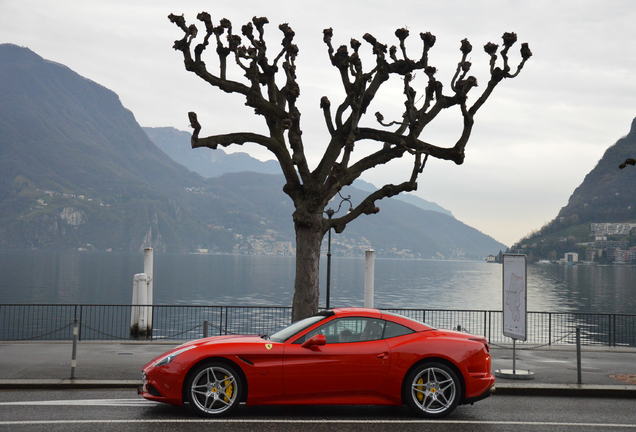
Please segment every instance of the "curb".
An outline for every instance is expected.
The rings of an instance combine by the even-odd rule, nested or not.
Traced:
[[[100,380],[78,379],[5,379],[0,381],[0,389],[89,389],[112,388],[136,388],[142,384],[141,380]]]
[[[497,383],[495,387],[494,395],[540,396],[590,397],[605,398],[636,398],[636,386],[622,385],[573,384],[552,384],[530,383],[517,384],[505,383]]]

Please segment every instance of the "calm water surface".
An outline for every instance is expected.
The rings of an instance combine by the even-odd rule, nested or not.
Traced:
[[[71,253],[13,253],[0,253],[0,303],[91,303],[126,304],[131,302],[132,275],[143,271],[143,254]],[[155,304],[287,305],[291,303],[295,260],[291,257],[267,257],[220,255],[155,255]],[[383,307],[441,308],[462,309],[501,309],[501,265],[480,262],[382,259],[376,259],[376,306]],[[532,311],[579,311],[583,312],[636,313],[636,266],[587,266],[531,265],[528,269],[528,308]],[[334,258],[332,262],[332,306],[362,306],[364,259]],[[324,304],[324,278],[326,262],[323,258],[322,265],[321,293]]]

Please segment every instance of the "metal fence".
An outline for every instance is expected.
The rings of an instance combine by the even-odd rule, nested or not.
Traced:
[[[78,322],[80,332],[79,337],[84,340],[130,340],[130,327],[131,305],[53,304],[0,304],[0,340],[67,340],[72,338],[72,326],[74,321]],[[186,305],[153,305],[152,309],[153,327],[150,339],[195,339],[204,336],[204,321],[209,335],[238,334],[270,334],[291,323],[291,308],[282,306],[208,306]],[[574,329],[580,327],[583,344],[588,345],[625,346],[636,347],[636,315],[583,313],[528,312],[528,344],[573,344],[575,340]],[[456,329],[485,336],[493,343],[507,343],[512,340],[502,335],[502,311],[491,310],[391,309],[385,311],[401,314],[426,323],[434,327],[446,329]]]

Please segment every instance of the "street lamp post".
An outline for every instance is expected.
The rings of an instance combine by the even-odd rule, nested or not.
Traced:
[[[349,211],[351,211],[353,207],[350,199],[351,196],[344,197],[338,192],[339,198],[340,196],[340,201],[337,209],[333,210],[331,207],[326,209],[324,212],[327,216],[329,220],[328,240],[327,261],[327,269],[326,292],[326,309],[330,309],[330,290],[331,268],[331,221],[333,215],[339,212],[344,202],[347,202],[349,206]]]

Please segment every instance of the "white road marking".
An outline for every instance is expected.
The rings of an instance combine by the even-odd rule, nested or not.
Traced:
[[[98,399],[76,400],[56,400],[34,401],[22,401],[0,402],[0,406],[154,406],[160,403],[138,398],[132,399]]]
[[[136,423],[140,424],[165,423],[209,423],[262,424],[266,423],[281,424],[305,424],[309,423],[320,424],[450,424],[485,425],[514,425],[551,427],[556,426],[567,427],[614,428],[636,429],[636,424],[602,423],[543,422],[505,421],[451,420],[406,420],[371,419],[367,420],[325,419],[276,419],[261,418],[257,419],[125,419],[109,420],[103,419],[75,420],[36,420],[14,421],[0,421],[0,426],[40,425],[87,424],[113,424]]]

